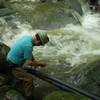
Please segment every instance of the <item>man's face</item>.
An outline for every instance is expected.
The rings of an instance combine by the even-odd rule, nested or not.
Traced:
[[[34,42],[36,46],[39,46],[43,45],[41,41],[39,40],[37,40]]]

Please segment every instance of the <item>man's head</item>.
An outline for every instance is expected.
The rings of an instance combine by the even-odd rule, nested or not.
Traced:
[[[34,36],[36,36],[36,43],[34,44],[39,45],[44,45],[49,42],[49,38],[46,33],[38,33]]]

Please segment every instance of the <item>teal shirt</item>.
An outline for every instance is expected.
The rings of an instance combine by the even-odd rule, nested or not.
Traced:
[[[12,47],[7,56],[8,59],[15,64],[20,65],[18,66],[23,66],[24,62],[25,64],[25,60],[33,59],[32,58],[33,44],[34,43],[32,37],[30,36],[24,36],[24,37],[17,41]]]

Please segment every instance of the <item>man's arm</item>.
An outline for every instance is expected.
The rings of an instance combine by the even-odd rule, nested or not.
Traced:
[[[32,54],[32,49],[33,51],[32,47],[28,46],[25,46],[24,51],[24,59],[26,59],[25,64],[31,66],[39,66],[43,67],[47,65],[46,63],[42,62],[36,62],[34,56]]]
[[[39,66],[43,67],[47,65],[46,63],[42,62],[38,62],[30,60],[26,60],[25,64],[27,65],[34,66]]]
[[[35,61],[35,58],[32,54],[32,61]]]

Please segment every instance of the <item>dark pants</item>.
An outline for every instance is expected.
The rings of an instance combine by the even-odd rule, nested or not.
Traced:
[[[19,81],[21,81],[21,86],[23,86],[23,90],[24,92],[27,97],[32,97],[33,95],[34,86],[33,83],[33,79],[32,75],[25,70],[21,67],[17,66],[19,65],[14,64],[8,60],[7,62],[8,62],[9,69],[12,76]]]

